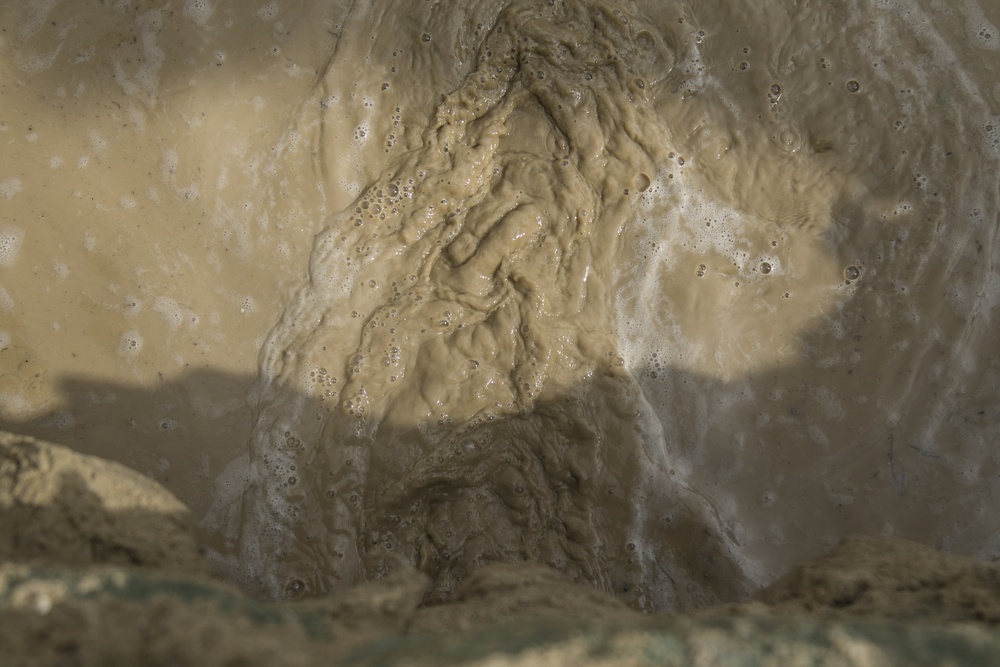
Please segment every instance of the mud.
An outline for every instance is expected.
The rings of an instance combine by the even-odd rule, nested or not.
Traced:
[[[855,532],[910,538],[954,554],[1000,558],[996,514],[999,356],[991,325],[997,299],[1000,133],[999,15],[989,3],[887,2],[767,3],[751,12],[724,2],[272,2],[256,7],[224,2],[122,2],[92,4],[5,2],[0,7],[0,425],[121,462],[167,485],[197,516],[213,570],[262,598],[325,596],[412,566],[430,579],[429,600],[448,601],[484,565],[532,560],[646,610],[693,608],[739,599]]]

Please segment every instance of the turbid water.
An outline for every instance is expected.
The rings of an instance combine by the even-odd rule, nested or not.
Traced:
[[[216,569],[262,597],[327,594],[410,562],[432,576],[436,601],[485,563],[536,559],[644,609],[691,607],[740,597],[853,531],[903,536],[958,554],[1000,559],[998,499],[1000,347],[991,331],[1000,285],[993,266],[1000,253],[1000,9],[986,2],[766,2],[749,10],[731,3],[552,1],[405,2],[277,1],[261,4],[188,2],[4,3],[0,22],[0,420],[3,425],[121,461],[162,481],[198,512]]]

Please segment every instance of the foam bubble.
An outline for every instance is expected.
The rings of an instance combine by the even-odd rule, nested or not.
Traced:
[[[53,415],[49,423],[54,427],[60,430],[66,430],[75,426],[77,422],[76,418],[73,412],[66,410],[62,410]]]
[[[970,41],[975,45],[980,48],[993,51],[1000,50],[1000,32],[997,27],[980,15],[977,20],[968,22],[968,29]]]
[[[276,16],[278,12],[278,2],[272,1],[260,7],[256,13],[257,18],[266,22],[273,20]]]
[[[0,227],[0,266],[12,266],[16,263],[23,239],[24,232],[21,228],[11,225]]]
[[[61,156],[52,156],[49,160],[48,164],[51,169],[57,169],[62,166],[63,160]]]
[[[17,52],[15,60],[17,68],[26,75],[35,75],[48,69],[52,66],[62,47],[62,41],[47,53],[42,54],[36,53],[26,53],[22,51]]]
[[[153,301],[152,310],[160,315],[164,320],[170,330],[175,330],[179,328],[183,322],[184,316],[182,307],[174,300],[163,296],[159,296]]]
[[[4,287],[0,286],[0,311],[10,311],[14,310],[15,302]]]
[[[143,302],[135,296],[127,295],[124,299],[122,308],[123,314],[127,317],[133,317],[142,311],[143,306]]]
[[[174,182],[176,171],[178,164],[178,155],[176,150],[172,149],[167,149],[163,151],[161,163],[161,174],[164,180],[170,182]]]
[[[9,333],[5,331],[0,331],[0,352],[10,346],[11,338]]]
[[[991,119],[988,123],[983,126],[983,133],[987,150],[1000,151],[1000,115]],[[1000,98],[1000,85],[998,87],[997,97]]]
[[[127,111],[127,116],[130,122],[137,131],[142,132],[146,129],[146,119],[140,108],[135,105],[130,105]]]
[[[107,150],[107,142],[97,130],[92,129],[88,131],[88,137],[92,147],[99,154]]]
[[[204,26],[214,13],[215,9],[214,3],[209,0],[186,0],[183,11],[183,15],[193,21],[200,26]]]
[[[59,280],[63,280],[69,276],[70,270],[66,264],[62,262],[55,262],[53,265],[53,272]]]
[[[143,347],[144,339],[138,331],[132,330],[121,333],[118,346],[118,354],[126,358],[133,358],[139,354]]]
[[[5,199],[10,199],[22,190],[22,182],[17,177],[8,177],[0,181],[0,195]]]

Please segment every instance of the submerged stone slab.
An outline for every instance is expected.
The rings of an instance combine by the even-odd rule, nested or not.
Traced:
[[[781,613],[760,605],[689,615],[643,615],[623,610],[612,599],[586,601],[587,592],[573,598],[574,614],[559,616],[553,602],[539,611],[510,601],[525,600],[523,592],[497,593],[480,608],[471,600],[463,610],[473,622],[460,624],[439,609],[418,608],[428,580],[416,574],[358,587],[335,599],[283,604],[255,602],[231,587],[210,580],[128,568],[73,569],[8,565],[0,568],[0,643],[14,665],[94,665],[347,665],[359,667],[382,665],[528,666],[545,665],[630,665],[775,667],[789,665],[1000,665],[1000,635],[986,623],[944,622],[931,618],[903,621],[872,616],[843,617]],[[542,582],[541,588],[571,590],[574,584]],[[500,612],[490,619],[490,607]],[[607,611],[621,610],[618,618]]]
[[[916,543],[867,537],[851,537],[829,555],[798,567],[749,602],[684,614],[642,615],[606,594],[544,566],[530,563],[489,565],[464,580],[448,603],[431,605],[433,582],[400,559],[385,577],[330,596],[263,604],[236,588],[205,576],[185,507],[160,486],[127,468],[29,438],[2,434],[0,442],[0,661],[5,666],[199,665],[300,666],[452,665],[457,666],[630,665],[775,667],[789,665],[1000,665],[997,564],[943,555]]]
[[[0,432],[0,562],[36,562],[74,566],[101,564],[126,565],[194,572],[205,570],[188,508],[159,484],[120,464],[77,453],[65,447],[24,436]]]
[[[756,596],[761,601],[786,614],[798,614],[812,612],[835,613],[841,616],[868,615],[901,619],[939,618],[944,621],[977,621],[995,625],[1000,623],[1000,564],[939,553],[927,546],[905,540],[856,535],[848,537],[828,555],[800,565]]]

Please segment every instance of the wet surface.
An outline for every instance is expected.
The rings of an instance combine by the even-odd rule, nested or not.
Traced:
[[[1000,208],[999,15],[975,4],[851,2],[744,10],[726,3],[479,2],[449,3],[272,2],[260,7],[190,1],[181,6],[115,2],[94,13],[47,3],[5,3],[0,58],[0,142],[0,425],[121,461],[164,482],[199,514],[217,569],[265,598],[325,593],[390,572],[401,557],[431,575],[440,600],[485,562],[542,560],[644,609],[697,606],[741,596],[854,531],[903,536],[957,553],[996,559],[1000,366],[991,325],[1000,287],[994,269]]]

